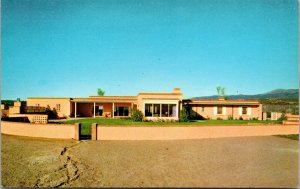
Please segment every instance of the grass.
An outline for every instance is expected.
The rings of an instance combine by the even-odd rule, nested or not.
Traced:
[[[70,120],[62,122],[61,123],[69,124],[80,123],[82,124],[81,129],[82,135],[86,135],[90,134],[90,128],[92,123],[96,123],[100,125],[111,126],[196,126],[215,125],[233,125],[246,124],[244,125],[251,124],[278,124],[282,123],[278,121],[274,121],[248,120],[205,120],[197,122],[133,122],[132,120],[128,119],[120,119],[114,118],[116,119],[106,118],[82,118],[84,119]]]
[[[284,138],[286,138],[294,140],[299,140],[299,134],[292,134],[288,135],[276,135],[276,136]]]

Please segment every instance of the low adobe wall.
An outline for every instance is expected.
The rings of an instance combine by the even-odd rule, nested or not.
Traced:
[[[1,133],[5,134],[22,136],[35,137],[47,138],[66,139],[74,139],[79,140],[79,135],[80,125],[76,124],[43,124],[25,123],[15,122],[1,121]]]
[[[266,126],[268,125],[250,126],[241,125],[235,126],[199,126],[195,127],[191,126],[185,127],[184,126],[180,127],[176,126],[172,127],[147,127],[143,126],[139,127],[129,127],[115,126],[111,127],[107,126],[97,126],[93,125],[92,129],[92,139],[95,140],[166,140],[189,139],[214,138],[232,137],[255,136],[261,136],[293,134],[299,134],[299,129],[297,125],[290,126],[276,125]],[[97,133],[96,135],[93,133]]]

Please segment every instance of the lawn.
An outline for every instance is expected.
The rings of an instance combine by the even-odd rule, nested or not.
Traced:
[[[299,140],[299,134],[291,134],[289,135],[276,135],[276,136],[290,139],[295,140]]]
[[[111,126],[195,126],[216,125],[233,125],[246,124],[244,125],[251,124],[279,124],[282,122],[278,121],[272,121],[250,120],[205,120],[201,121],[183,122],[133,122],[132,120],[128,119],[120,119],[114,118],[116,119],[106,118],[83,118],[85,119],[70,120],[62,122],[61,123],[69,124],[80,123],[82,124],[81,131],[83,135],[91,134],[90,133],[90,128],[92,123],[96,123],[100,125]]]

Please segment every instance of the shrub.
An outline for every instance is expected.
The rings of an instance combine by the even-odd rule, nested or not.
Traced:
[[[181,122],[189,122],[190,118],[189,120],[189,116],[187,111],[185,108],[180,111],[179,120]]]
[[[243,119],[240,115],[239,120],[243,120]]]
[[[139,122],[143,121],[144,116],[142,112],[139,110],[134,110],[136,109],[132,110],[131,115],[131,119],[135,122]]]
[[[228,118],[228,120],[233,120],[233,116],[229,115]]]
[[[277,121],[281,121],[282,123],[283,120],[287,120],[287,117],[285,113],[283,112],[280,118],[277,119]]]
[[[217,120],[224,120],[222,118],[218,117]]]
[[[48,105],[45,111],[45,112],[48,116],[48,119],[57,119],[58,117],[58,116],[57,112],[55,108],[54,107],[52,111],[49,105]]]

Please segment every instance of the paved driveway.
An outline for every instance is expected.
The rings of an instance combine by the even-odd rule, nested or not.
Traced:
[[[60,141],[35,139],[22,137],[4,136],[2,140],[2,182],[4,186],[13,186],[17,187],[36,186],[98,187],[218,187],[276,187],[295,188],[298,184],[298,141],[271,136],[267,137],[254,137],[207,139],[191,140],[157,141],[84,141],[80,142],[72,141]]]

